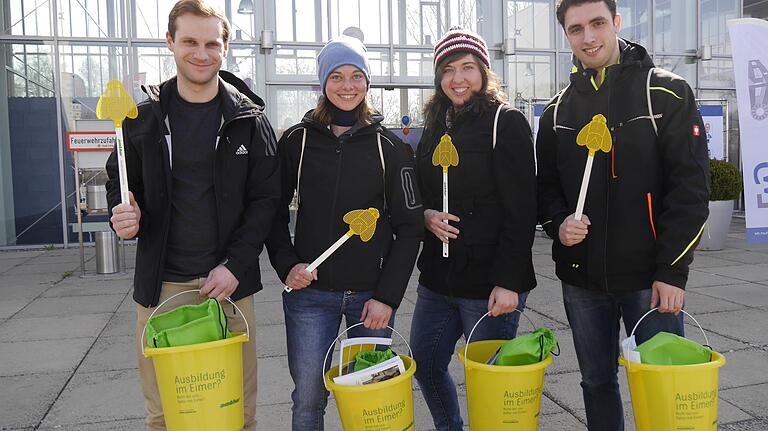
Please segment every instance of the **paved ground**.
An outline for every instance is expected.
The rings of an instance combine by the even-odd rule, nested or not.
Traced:
[[[131,274],[90,278],[79,278],[79,256],[77,248],[0,252],[0,430],[141,430],[143,408],[132,346],[135,317],[131,293]],[[697,252],[686,297],[688,311],[696,315],[707,331],[713,347],[726,355],[728,363],[720,374],[719,424],[722,430],[768,430],[768,248],[745,245],[743,219],[735,219],[726,249],[715,252]],[[562,346],[562,354],[547,371],[540,423],[541,430],[585,430],[578,370],[558,284],[554,276],[548,240],[538,237],[533,250],[539,286],[529,297],[530,314],[536,325],[546,325],[555,330]],[[259,361],[259,430],[289,430],[291,381],[287,370],[280,284],[262,255],[266,290],[256,295],[256,333]],[[414,306],[416,279],[414,274],[395,326],[407,336]],[[423,398],[415,387],[416,429],[433,429]],[[332,399],[326,414],[326,430],[340,429],[337,411]],[[629,429],[635,429],[624,374],[620,375]],[[463,382],[463,371],[454,359],[452,370],[458,381]],[[94,270],[93,249],[87,249],[89,270]],[[128,247],[129,273],[135,247]],[[465,389],[463,383],[458,387],[463,398]],[[692,326],[688,333],[695,338]]]

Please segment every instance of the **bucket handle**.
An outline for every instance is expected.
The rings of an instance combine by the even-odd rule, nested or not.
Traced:
[[[144,356],[145,350],[144,342],[146,330],[149,321],[160,309],[164,305],[171,300],[183,294],[193,292],[198,293],[202,290],[198,289],[190,289],[175,294],[165,300],[156,307],[155,308],[147,319],[147,322],[144,326],[141,337],[141,346],[142,356]],[[226,300],[232,304],[239,313],[246,325],[246,334],[248,339],[250,339],[250,329],[247,320],[242,312],[238,306],[227,296]]]
[[[475,324],[470,332],[469,336],[466,341],[464,352],[465,364],[465,370],[468,360],[468,348],[470,344],[472,336],[480,322],[486,317],[490,316],[490,311],[484,314]],[[516,308],[511,312],[517,312],[527,319],[535,331],[536,327],[532,320],[521,310]],[[558,349],[559,351],[559,344]]]
[[[324,358],[323,366],[321,371],[322,375],[322,380],[324,384],[326,390],[329,390],[326,383],[325,378],[325,369],[327,362],[328,357],[331,352],[340,338],[353,328],[364,324],[364,322],[360,322],[348,327],[338,335],[329,347],[326,354]],[[407,340],[395,329],[388,325],[385,327],[391,330],[401,338],[406,345],[409,353],[409,357],[413,358],[412,350]]]
[[[703,336],[705,341],[705,346],[712,350],[707,336],[703,328],[699,323],[693,316],[683,309],[679,310],[693,320],[696,325],[697,325]],[[634,337],[636,330],[640,324],[647,316],[653,312],[658,310],[660,307],[655,307],[647,312],[637,321],[630,334],[630,337]],[[631,362],[627,359],[627,369],[629,369]]]

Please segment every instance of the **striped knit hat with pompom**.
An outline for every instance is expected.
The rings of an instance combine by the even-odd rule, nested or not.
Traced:
[[[434,65],[437,66],[441,60],[445,58],[449,55],[458,52],[464,52],[474,54],[488,67],[490,67],[490,59],[487,45],[483,38],[473,31],[457,27],[452,27],[436,44],[434,50]]]

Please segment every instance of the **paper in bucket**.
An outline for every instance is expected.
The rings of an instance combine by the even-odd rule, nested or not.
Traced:
[[[323,377],[326,388],[334,394],[343,430],[348,431],[408,431],[414,429],[412,382],[412,377],[416,369],[416,363],[410,356],[400,355],[395,357],[401,361],[404,371],[399,375],[380,382],[362,385],[348,386],[340,385],[334,382],[334,378],[339,377],[341,367],[332,367]],[[344,335],[350,329],[363,323],[359,323],[349,327],[336,338],[329,348],[323,364],[324,369],[329,356],[340,337]],[[402,337],[397,331],[390,327],[398,336]],[[409,345],[408,352],[412,354]]]
[[[620,356],[619,363],[626,368],[637,431],[655,431],[659,430],[682,431],[692,430],[701,431],[717,431],[717,415],[719,368],[726,364],[725,358],[719,353],[713,351],[709,362],[691,365],[653,365],[627,361],[624,355]],[[639,319],[629,338],[633,340],[635,331],[642,320],[657,309],[653,309]],[[705,333],[694,317],[682,310],[689,317],[694,321],[704,335],[706,344],[709,344]]]
[[[464,365],[470,430],[478,431],[495,430],[534,431],[538,429],[538,422],[546,368],[552,364],[553,359],[551,354],[546,355],[542,361],[527,365],[509,366],[491,365],[486,363],[508,340],[471,341],[474,328],[471,332],[466,346],[458,349],[457,354],[459,359]],[[489,314],[489,312],[475,323],[475,328]],[[524,316],[523,312],[516,310]]]
[[[215,430],[230,431],[241,430],[244,424],[242,362],[242,345],[249,340],[249,328],[246,320],[247,334],[233,333],[231,337],[222,340],[176,347],[155,348],[142,346],[144,356],[151,358],[153,362],[167,429],[171,431],[196,431]],[[190,290],[173,295],[157,307],[150,318],[170,300],[182,294],[200,291]],[[244,319],[243,314],[231,300],[239,315]]]

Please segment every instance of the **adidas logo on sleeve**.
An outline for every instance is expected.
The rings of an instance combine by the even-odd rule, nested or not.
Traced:
[[[247,148],[243,145],[241,144],[239,148],[237,150],[235,154],[238,155],[247,155],[248,153],[248,152]]]

